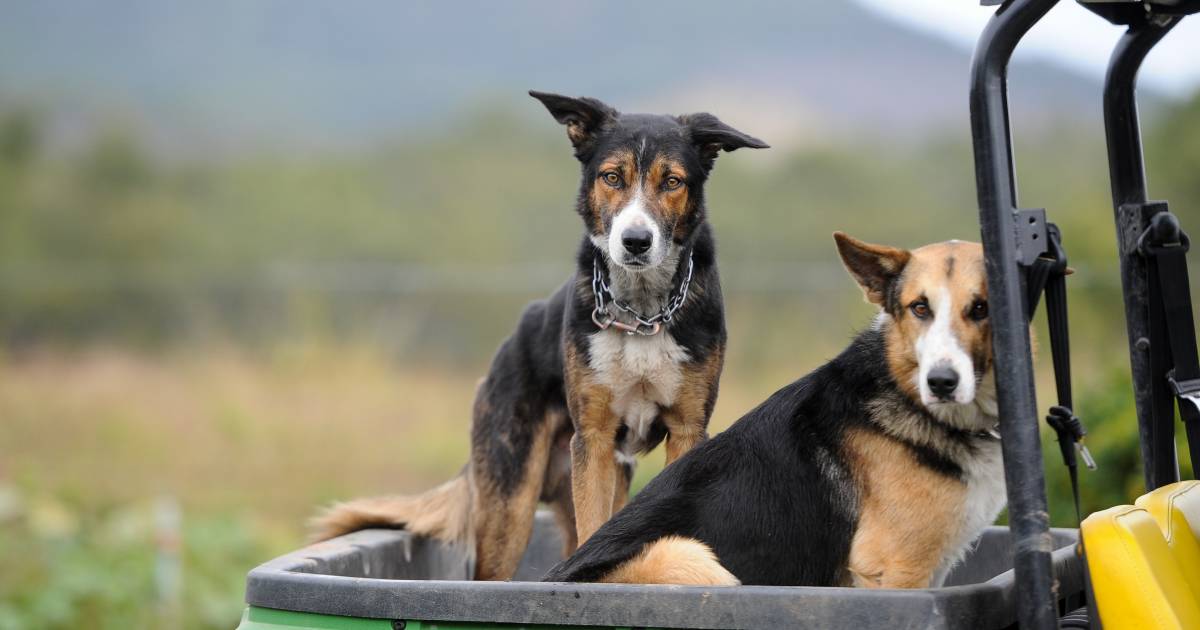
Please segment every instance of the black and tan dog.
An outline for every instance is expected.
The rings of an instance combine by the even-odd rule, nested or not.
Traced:
[[[317,520],[320,539],[371,526],[404,527],[414,532],[470,544],[475,551],[477,579],[506,579],[512,575],[526,546],[538,500],[549,502],[560,518],[568,554],[626,503],[635,454],[649,451],[665,438],[668,464],[705,439],[721,373],[726,335],[713,238],[705,216],[704,185],[719,152],[768,146],[707,114],[678,116],[622,114],[595,99],[531,92],[565,128],[583,169],[577,208],[586,226],[574,277],[548,299],[531,304],[521,316],[516,332],[500,346],[474,404],[470,459],[460,476],[421,496],[361,499],[337,505]]]
[[[979,244],[951,241],[909,251],[863,243],[839,233],[834,235],[842,260],[880,312],[873,325],[832,361],[778,392],[727,430],[672,464],[566,560],[546,574],[546,581],[597,581],[697,584],[848,585],[897,588],[936,585],[1002,508],[1006,500],[999,442],[983,256]]]

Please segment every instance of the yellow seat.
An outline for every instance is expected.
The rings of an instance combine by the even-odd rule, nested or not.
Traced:
[[[1194,630],[1200,627],[1200,603],[1190,587],[1178,560],[1163,535],[1158,523],[1145,508],[1131,506],[1119,506],[1091,514],[1080,526],[1087,554],[1093,589],[1101,621],[1107,630],[1152,628],[1160,630]]]
[[[1200,481],[1189,480],[1163,486],[1137,499],[1136,505],[1148,511],[1158,524],[1195,598],[1200,600]]]

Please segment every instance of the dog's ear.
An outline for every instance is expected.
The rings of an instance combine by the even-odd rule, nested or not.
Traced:
[[[576,98],[531,90],[529,94],[541,102],[549,111],[556,121],[567,127],[567,134],[578,155],[590,144],[596,132],[606,124],[616,119],[620,115],[615,109],[594,98],[584,97]]]
[[[722,122],[714,115],[707,113],[696,113],[680,116],[678,121],[686,127],[693,144],[697,147],[706,168],[711,169],[713,162],[721,150],[732,151],[741,148],[770,148],[765,142],[742,132]]]
[[[842,232],[835,232],[833,236],[840,256],[846,268],[862,288],[868,301],[880,306],[885,306],[890,287],[903,271],[911,256],[909,251],[891,247],[866,243],[853,238]]]

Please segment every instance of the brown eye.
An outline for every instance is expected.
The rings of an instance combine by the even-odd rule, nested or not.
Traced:
[[[909,308],[913,315],[919,319],[927,319],[932,314],[931,310],[926,302],[922,300],[917,301],[912,303]]]
[[[622,182],[620,175],[614,171],[609,171],[602,174],[602,180],[609,185],[615,188],[620,186]]]
[[[682,179],[678,177],[674,176],[670,176],[665,179],[664,185],[667,190],[674,190],[679,188],[683,183]]]
[[[988,317],[988,305],[986,301],[982,300],[977,300],[972,306],[968,316],[974,321],[982,321]]]

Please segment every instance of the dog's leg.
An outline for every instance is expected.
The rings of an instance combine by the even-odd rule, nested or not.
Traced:
[[[611,409],[611,393],[606,387],[594,385],[575,388],[571,393],[572,416],[575,421],[576,431],[571,443],[572,477],[572,493],[574,500],[578,541],[581,545],[611,516],[618,475],[615,457],[615,442],[620,419]]]
[[[666,465],[669,465],[696,445],[707,438],[707,434],[695,412],[689,409],[690,405],[677,404],[674,408],[661,414],[668,431],[665,445],[666,457]]]
[[[617,481],[613,498],[613,503],[612,512],[614,514],[622,509],[628,501],[629,497],[629,492],[636,464],[632,459],[622,461],[618,457],[617,470]]]
[[[553,440],[541,498],[551,509],[556,518],[563,544],[563,558],[570,556],[577,547],[577,536],[575,515],[571,489],[571,473],[570,442],[573,432],[564,413],[561,420],[563,428],[557,430]]]
[[[545,418],[531,428],[533,432],[527,453],[522,457],[510,458],[514,467],[508,474],[516,475],[515,479],[507,480],[496,478],[496,472],[480,465],[479,453],[472,470],[480,470],[475,479],[477,490],[473,509],[476,521],[476,580],[506,580],[512,577],[528,544],[539,497],[545,480],[553,429],[552,422]],[[518,418],[515,422],[529,422]]]
[[[567,491],[557,495],[549,505],[554,515],[562,537],[562,558],[568,557],[578,548],[577,535],[577,528],[572,497],[569,488],[569,480],[564,480],[567,484]]]
[[[966,489],[962,481],[920,464],[909,450],[886,436],[852,429],[847,435],[846,449],[862,491],[858,525],[851,544],[849,564],[857,586],[888,588],[923,588],[929,585],[934,573],[942,562],[946,549],[961,525],[960,509]]]
[[[662,412],[661,417],[667,429],[666,450],[666,465],[670,464],[708,437],[706,430],[715,402],[723,359],[723,348],[718,348],[703,362],[686,367],[674,404]]]

